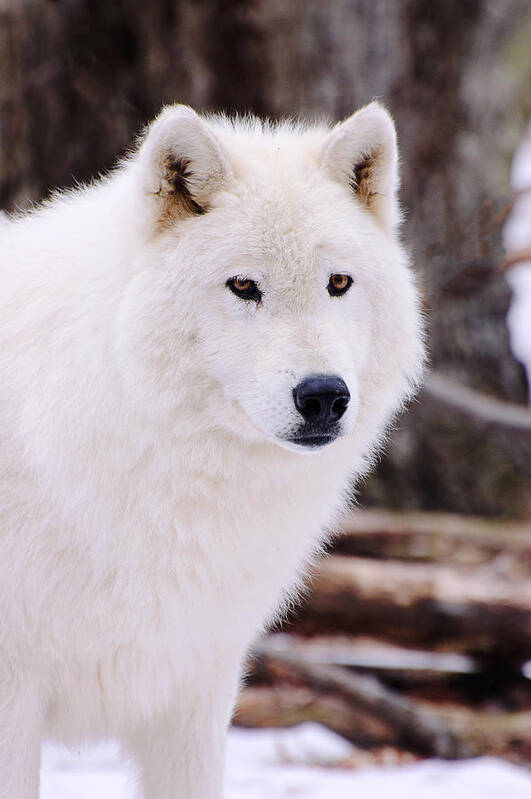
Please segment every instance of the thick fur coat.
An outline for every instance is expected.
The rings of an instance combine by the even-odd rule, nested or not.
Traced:
[[[43,737],[73,742],[111,736],[119,739],[139,765],[142,795],[149,799],[218,799],[222,795],[224,743],[245,655],[255,636],[296,593],[302,577],[345,505],[353,479],[365,471],[391,418],[418,384],[423,357],[418,300],[406,254],[397,235],[397,152],[393,122],[382,107],[373,103],[334,128],[200,117],[185,106],[168,107],[149,128],[134,153],[109,176],[86,188],[56,196],[36,210],[1,224],[0,234],[0,796],[4,799],[35,799],[38,795],[40,745]],[[294,400],[299,385],[314,375],[338,379],[349,391],[328,436]],[[331,294],[333,276],[349,290]]]

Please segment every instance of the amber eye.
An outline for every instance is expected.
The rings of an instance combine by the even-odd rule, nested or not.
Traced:
[[[333,273],[330,277],[327,289],[331,296],[340,296],[346,293],[352,284],[353,282],[352,278],[348,275],[337,273]]]
[[[229,279],[226,283],[227,287],[237,296],[242,299],[258,302],[261,301],[262,293],[255,282],[249,279],[243,278],[237,276]]]

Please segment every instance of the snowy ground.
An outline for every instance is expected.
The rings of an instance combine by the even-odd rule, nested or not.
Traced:
[[[529,799],[531,795],[531,772],[494,758],[481,758],[453,763],[431,760],[403,766],[374,768],[355,771],[335,767],[337,763],[345,760],[351,752],[350,745],[334,734],[316,724],[306,724],[296,728],[281,730],[231,730],[228,743],[227,799],[368,799],[502,799]],[[41,788],[41,799],[130,799],[134,796],[132,770],[120,762],[114,745],[105,745],[75,754],[58,747],[48,746],[44,749]]]

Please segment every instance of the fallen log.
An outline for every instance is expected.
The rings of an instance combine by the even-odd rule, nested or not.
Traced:
[[[273,633],[265,639],[270,654],[282,653],[288,650],[302,658],[305,662],[349,667],[365,671],[369,671],[395,679],[400,675],[411,682],[419,683],[439,681],[446,678],[467,675],[477,675],[481,673],[481,664],[468,656],[456,653],[406,649],[378,639],[340,635],[302,636],[291,633]]]
[[[403,749],[404,743],[397,728],[378,717],[357,707],[356,703],[339,696],[321,692],[305,685],[299,686],[284,682],[277,682],[273,684],[245,687],[240,695],[233,723],[237,726],[255,728],[292,726],[306,722],[320,723],[342,736],[358,747],[367,748],[391,746]],[[503,757],[519,762],[531,762],[531,711],[509,712],[477,710],[468,708],[429,705],[429,711],[449,727],[462,746],[466,747],[480,755]]]
[[[443,707],[434,711],[448,722],[450,727],[459,738],[467,742],[480,754],[487,754],[524,763],[528,766],[531,761],[531,710],[526,710],[515,712],[506,712],[482,710],[478,710],[462,707]]]
[[[292,629],[306,633],[340,631],[351,634],[375,636],[408,646],[448,649],[473,655],[501,657],[517,664],[531,658],[531,582],[521,579],[512,579],[496,571],[495,565],[466,569],[431,563],[408,563],[332,555],[321,562],[304,603],[291,624]]]
[[[494,558],[498,558],[497,567],[516,576],[531,576],[531,522],[511,522],[445,513],[425,512],[396,512],[380,509],[356,511],[345,519],[340,532],[334,542],[334,552],[368,557],[416,560],[434,560],[441,563],[450,563],[466,565],[480,565],[490,563]]]
[[[419,706],[416,702],[403,697],[384,686],[374,677],[352,673],[343,668],[309,663],[290,651],[271,653],[266,642],[256,647],[255,654],[258,661],[258,669],[276,680],[292,681],[317,693],[339,697],[350,712],[337,714],[345,724],[353,712],[369,714],[377,723],[390,726],[401,746],[423,755],[452,759],[471,756],[475,751],[454,734],[445,720],[437,717],[434,713]],[[323,704],[319,708],[323,722]],[[332,729],[340,730],[336,721]],[[348,737],[353,741],[355,733]],[[359,725],[354,725],[354,730],[359,729]]]
[[[249,686],[244,688],[239,697],[233,721],[236,726],[256,728],[271,727],[288,727],[307,722],[316,722],[322,724],[342,736],[356,746],[369,748],[396,744],[396,733],[391,727],[369,713],[365,713],[352,702],[348,702],[341,696],[321,693],[305,685],[294,685],[286,683],[277,683],[272,685]]]

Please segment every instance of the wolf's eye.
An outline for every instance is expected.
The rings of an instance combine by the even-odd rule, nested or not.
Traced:
[[[346,293],[351,286],[353,282],[352,278],[348,275],[337,273],[330,275],[329,282],[327,286],[327,290],[331,296],[340,296]]]
[[[226,283],[228,287],[234,294],[242,299],[258,302],[262,299],[262,293],[255,282],[249,279],[241,278],[236,276],[229,279]]]

